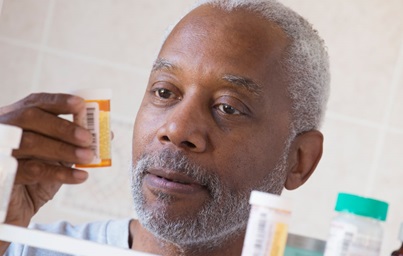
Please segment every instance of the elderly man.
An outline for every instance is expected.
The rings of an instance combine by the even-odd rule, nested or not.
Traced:
[[[240,255],[249,212],[248,199],[252,189],[280,194],[283,188],[294,189],[303,184],[310,176],[321,158],[323,135],[318,131],[327,100],[329,83],[328,57],[322,41],[307,21],[291,10],[274,1],[232,0],[205,0],[180,20],[167,37],[153,66],[145,94],[135,122],[133,141],[132,189],[135,206],[139,219],[86,224],[77,228],[64,223],[37,228],[133,249],[163,255]],[[63,183],[82,183],[88,175],[84,172],[55,162],[87,163],[93,156],[89,146],[91,139],[89,132],[65,120],[58,118],[58,114],[76,114],[84,107],[82,99],[69,95],[57,94],[35,94],[1,110],[0,122],[19,126],[25,129],[21,147],[15,154],[20,162],[6,223],[27,226],[31,218],[57,191]],[[45,253],[40,250],[13,244],[7,252],[11,255],[22,251],[24,256]]]

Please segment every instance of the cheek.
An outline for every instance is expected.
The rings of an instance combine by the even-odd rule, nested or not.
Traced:
[[[222,165],[225,169],[220,169],[224,171],[222,175],[222,179],[225,184],[234,191],[243,191],[248,190],[252,187],[256,187],[260,182],[267,174],[269,169],[268,164],[261,160],[263,159],[252,154],[243,153],[236,157],[234,156],[227,159],[222,158]]]
[[[160,125],[159,123],[161,119],[155,117],[155,115],[152,115],[140,109],[137,115],[134,126],[133,135],[132,148],[133,156],[133,160],[137,160],[145,152],[147,147],[151,144],[155,138],[157,130]]]
[[[262,134],[256,131],[248,131],[248,133],[238,136],[230,138],[222,138],[220,141],[220,146],[216,148],[216,165],[221,172],[220,177],[221,175],[222,180],[234,189],[244,190],[257,185],[270,173],[278,163],[284,149],[284,141],[286,136],[280,134],[268,136],[268,133]]]
[[[238,141],[239,140],[230,139],[226,142],[221,143],[223,146],[216,148],[215,162],[217,169],[221,171],[220,175],[223,181],[235,189],[247,188],[256,184],[264,177],[265,177],[270,169],[271,164],[275,162],[273,157],[265,148],[261,147],[262,139],[255,139],[252,135],[252,138],[248,137]]]

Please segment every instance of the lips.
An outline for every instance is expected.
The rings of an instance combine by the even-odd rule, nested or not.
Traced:
[[[152,169],[147,172],[144,178],[144,183],[151,191],[156,192],[162,192],[172,194],[192,194],[200,192],[207,189],[192,178],[183,174],[171,170],[161,169]]]

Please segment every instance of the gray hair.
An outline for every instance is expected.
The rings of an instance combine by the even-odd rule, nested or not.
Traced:
[[[295,135],[314,129],[319,129],[323,120],[330,89],[330,76],[328,55],[323,41],[319,36],[317,32],[308,21],[289,8],[274,0],[199,0],[193,8],[206,4],[215,6],[226,11],[242,8],[261,15],[269,21],[275,23],[284,31],[290,42],[287,48],[283,59],[280,64],[284,74],[288,88],[288,92],[292,102],[292,121],[289,141],[293,139]]]

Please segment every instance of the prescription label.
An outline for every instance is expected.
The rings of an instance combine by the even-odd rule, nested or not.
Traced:
[[[253,211],[250,216],[248,223],[248,228],[246,233],[245,242],[242,255],[261,256],[283,256],[287,237],[288,225],[282,222],[276,221],[276,214],[273,210],[262,207],[254,207],[250,210]]]
[[[85,112],[78,114],[75,118],[75,122],[87,129],[91,132],[92,138],[91,148],[94,152],[95,157],[93,161],[86,165],[78,164],[75,166],[84,168],[89,167],[104,167],[111,166],[111,135],[110,120],[109,101],[86,101]]]
[[[324,256],[341,256],[339,255],[348,256],[379,256],[381,247],[381,240],[376,237],[371,236],[366,234],[359,231],[356,226],[345,222],[333,221],[331,225],[329,236],[327,243],[325,252]]]

